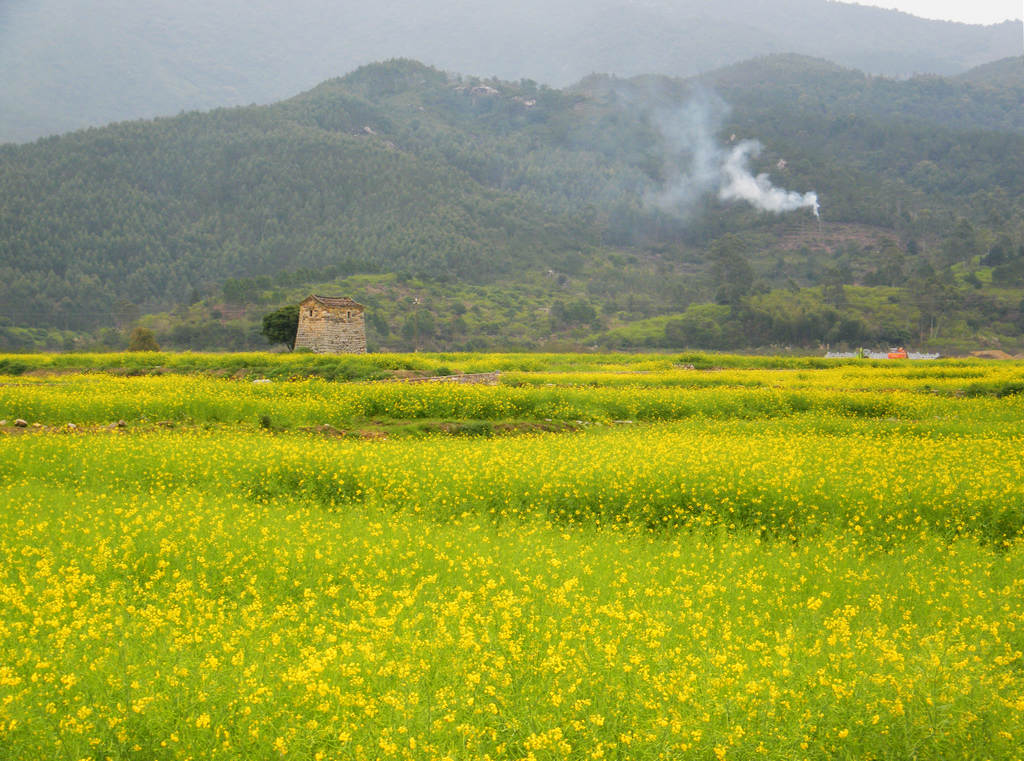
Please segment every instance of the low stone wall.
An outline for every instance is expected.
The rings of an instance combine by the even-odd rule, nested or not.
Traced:
[[[401,379],[400,382],[413,383],[456,383],[467,384],[498,385],[500,381],[500,371],[484,373],[464,374],[418,378]]]

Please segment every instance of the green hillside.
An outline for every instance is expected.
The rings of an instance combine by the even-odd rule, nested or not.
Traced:
[[[960,75],[957,79],[982,85],[988,87],[1002,87],[1007,86],[1021,90],[1024,86],[1024,56],[1016,56],[1002,59],[978,66]]]
[[[371,343],[393,349],[699,345],[705,348],[909,341],[962,350],[980,344],[1018,347],[1024,264],[1024,112],[1017,84],[1000,66],[960,79],[885,80],[798,56],[779,56],[730,67],[696,79],[591,77],[567,90],[450,75],[408,60],[368,66],[279,104],[112,125],[0,151],[0,349],[117,345],[140,319],[155,327],[163,344],[193,349],[258,347],[260,314],[315,289],[346,292],[371,306]],[[805,209],[780,216],[721,199],[694,179],[700,139],[712,146],[716,162],[748,138],[765,144],[750,168],[788,190],[818,192],[822,221]]]

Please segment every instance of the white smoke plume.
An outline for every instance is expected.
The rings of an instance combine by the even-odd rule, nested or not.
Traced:
[[[800,193],[775,187],[766,173],[754,175],[749,168],[750,160],[760,154],[763,145],[753,140],[744,140],[730,148],[722,146],[714,136],[729,107],[722,100],[707,92],[697,92],[683,107],[659,108],[653,113],[652,122],[662,134],[669,152],[666,162],[664,187],[648,195],[647,202],[664,210],[679,214],[688,214],[702,197],[714,193],[722,201],[743,201],[763,211],[777,214],[808,208],[818,217],[820,207],[817,194],[813,192]]]
[[[739,200],[745,201],[759,209],[777,214],[810,207],[816,217],[820,216],[818,197],[815,192],[800,193],[776,187],[771,183],[766,173],[758,174],[755,178],[748,166],[750,157],[757,157],[762,149],[762,145],[753,139],[740,142],[730,151],[721,168],[722,174],[722,182],[718,194],[719,198],[726,201]]]

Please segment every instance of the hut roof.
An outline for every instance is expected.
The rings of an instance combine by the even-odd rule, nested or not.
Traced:
[[[334,308],[365,308],[361,304],[348,297],[332,297],[328,296],[312,295],[305,300],[314,299],[325,307]]]

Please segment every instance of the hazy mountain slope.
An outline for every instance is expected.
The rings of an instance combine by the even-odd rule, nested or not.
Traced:
[[[453,71],[471,71],[512,80],[527,78],[562,86],[595,71],[627,76],[644,73],[688,75],[758,55],[791,52],[820,56],[872,72],[901,75],[919,72],[953,73],[1019,51],[1020,23],[982,27],[921,20],[895,12],[820,0],[736,0],[731,3],[604,0],[527,0],[507,5],[461,0],[411,1],[372,4],[307,0],[284,4],[263,0],[155,0],[145,3],[105,0],[84,4],[68,0],[8,0],[0,6],[0,141],[20,141],[90,125],[212,107],[274,101],[369,61],[408,56]]]
[[[783,55],[744,62],[709,73],[701,79],[728,100],[735,99],[748,106],[772,107],[783,99],[810,114],[826,111],[835,114],[875,117],[904,124],[925,123],[944,129],[971,129],[1024,132],[1024,65],[1020,59],[1009,59],[975,69],[959,77],[920,76],[902,80],[868,75],[821,60],[793,55]]]
[[[227,277],[331,266],[334,271],[422,271],[437,276],[450,272],[469,279],[535,265],[568,245],[586,245],[587,235],[528,199],[485,187],[442,158],[405,151],[373,129],[387,129],[388,118],[357,98],[340,98],[308,110],[302,103],[195,114],[147,123],[127,123],[0,150],[0,299],[7,319],[65,326],[99,324],[111,318],[113,305],[123,300],[149,308],[170,306]]]
[[[1005,87],[1013,89],[1019,92],[1024,91],[1024,56],[1016,56],[1002,59],[976,67],[960,75],[955,79],[988,87]]]
[[[868,225],[920,246],[906,251],[906,268],[920,264],[942,268],[984,253],[999,239],[1003,250],[1016,250],[1024,236],[1024,136],[1007,130],[949,128],[947,90],[976,87],[937,79],[880,82],[820,61],[784,56],[733,67],[696,82],[650,77],[633,80],[593,77],[569,90],[455,77],[407,60],[368,66],[274,106],[232,109],[105,127],[0,150],[0,316],[18,325],[84,326],[109,324],[126,304],[145,310],[172,307],[219,289],[226,279],[306,270],[318,278],[353,272],[391,272],[466,283],[504,278],[523,283],[550,270],[570,273],[617,250],[657,252],[667,267],[658,280],[683,290],[698,288],[721,236],[740,233],[757,257],[781,245],[797,220],[814,223],[808,210],[783,218],[717,199],[713,187],[695,192],[688,207],[669,207],[656,199],[686,177],[688,154],[668,137],[676,121],[691,118],[702,88],[712,81],[733,107],[717,122],[709,117],[707,140],[758,139],[767,147],[751,168],[789,189],[818,191],[828,225]],[[820,283],[833,249],[823,250],[799,272],[778,264],[765,278]],[[872,114],[875,86],[887,88],[894,102],[918,103],[914,119]],[[628,263],[608,267],[593,292],[613,294],[631,278]],[[853,262],[850,271],[866,276],[878,262]],[[992,123],[1011,120],[1012,107],[1001,118],[992,106]],[[993,103],[1006,104],[1002,89],[993,86]]]

